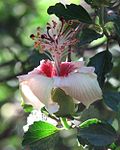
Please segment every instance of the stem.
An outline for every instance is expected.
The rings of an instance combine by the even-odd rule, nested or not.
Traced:
[[[99,13],[100,24],[103,29],[104,27],[104,16],[105,8],[102,6],[101,6],[99,11],[100,15]]]
[[[71,62],[71,46],[69,46],[68,53],[68,62]]]
[[[101,6],[100,9],[100,13],[99,11],[100,15],[99,16],[100,20],[100,24],[103,30],[103,32],[107,38],[106,50],[110,49],[109,48],[109,39],[110,41],[109,35],[107,31],[104,26],[105,22],[104,18],[105,20],[104,16],[105,14],[105,10],[104,6]]]
[[[44,52],[45,55],[52,61],[53,61],[53,59],[50,55],[50,53]],[[49,52],[49,51],[48,50],[48,52]]]
[[[55,65],[57,76],[59,76],[60,72],[60,56],[55,54],[55,56],[53,56],[53,57],[55,64]]]
[[[107,39],[106,50],[109,50],[109,38]]]
[[[60,119],[62,124],[64,128],[68,130],[69,128],[70,130],[70,125],[68,123],[66,118],[65,117],[61,117]]]

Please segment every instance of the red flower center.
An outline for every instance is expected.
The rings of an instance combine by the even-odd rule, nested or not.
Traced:
[[[40,70],[39,70],[41,75],[42,74],[43,74],[47,76],[48,77],[52,77],[57,76],[56,69],[54,65],[51,61],[47,60],[45,60],[40,66]],[[64,62],[60,64],[60,71],[59,76],[65,77],[69,75],[68,74],[72,72],[76,69],[78,68],[73,64],[70,62]]]

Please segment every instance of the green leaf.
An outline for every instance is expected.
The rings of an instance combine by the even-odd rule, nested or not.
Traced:
[[[60,130],[60,132],[58,132],[46,138],[40,140],[29,145],[30,149],[31,150],[70,150],[70,146],[71,146],[70,142],[74,140],[75,140],[76,136],[76,130],[74,129],[70,129],[72,130]],[[75,145],[72,144],[72,149],[77,150],[85,150],[87,149],[83,149],[82,146],[78,147],[76,147],[77,145],[77,141]],[[28,148],[26,147],[25,147],[26,149],[25,150]]]
[[[96,146],[106,146],[113,143],[116,140],[117,136],[116,132],[113,127],[109,124],[108,123],[104,123],[96,119],[90,119],[88,120],[83,123],[80,126],[78,130],[78,137],[79,143],[81,139],[85,141],[87,145],[88,144]]]
[[[30,145],[30,149],[33,150],[54,150],[56,145],[57,145],[59,139],[59,135],[60,134],[56,133],[50,136],[40,140],[31,144]]]
[[[110,91],[108,92],[104,92],[103,94],[103,98],[106,105],[110,107],[113,111],[118,112],[119,111],[120,103],[120,93],[116,92],[112,92]]]
[[[47,123],[48,122],[38,121],[40,122],[35,122],[34,124],[30,126],[29,130],[24,134],[24,138],[22,144],[25,145],[32,144],[30,143],[37,142],[39,140],[44,139],[42,138],[46,138],[58,132],[59,131],[56,127],[51,124]]]
[[[66,143],[63,141],[68,141],[73,140],[76,136],[76,130],[72,129],[74,130],[70,129],[72,130],[60,130],[60,132],[58,132],[47,137],[39,140],[35,142],[28,144],[30,145],[25,145],[24,148],[25,150],[29,147],[30,150],[70,150],[70,147],[66,146],[70,144],[66,142]],[[65,136],[65,137],[63,136],[64,134]],[[77,150],[76,148],[75,150]],[[83,150],[82,148],[81,150]]]
[[[83,29],[81,33],[80,32],[79,40],[80,38],[79,46],[81,46],[89,43],[95,40],[97,40],[97,39],[102,37],[103,35],[98,33],[95,31],[91,29]]]
[[[58,17],[61,18],[59,17],[64,17],[65,20],[78,20],[85,23],[91,24],[92,22],[92,20],[87,11],[80,5],[70,4],[71,5],[66,5],[66,7],[62,4],[60,3],[58,3],[54,6],[50,6],[47,11],[48,11],[48,14],[54,14]]]
[[[62,89],[58,88],[53,88],[55,89],[52,89],[51,95],[51,99],[55,102],[57,102],[60,107],[58,112],[57,112],[54,114],[61,117],[70,115],[74,113],[75,109],[75,104],[72,98],[73,97],[71,97],[65,93]]]
[[[118,18],[114,20],[114,24],[116,32],[116,33],[120,38],[120,17],[116,17]]]
[[[90,63],[89,61],[88,66],[94,66],[95,68],[95,73],[96,73],[98,77],[98,81],[100,85],[101,89],[103,87],[105,79],[105,75],[111,71],[113,65],[112,62],[112,54],[107,50],[105,51],[103,51],[97,54],[91,58],[90,59]]]
[[[116,150],[117,146],[115,143],[112,143],[109,147],[110,149],[115,150]]]
[[[81,112],[80,117],[80,121],[83,122],[89,119],[94,118],[100,118],[100,114],[99,111],[95,106],[91,105],[90,104],[89,108],[88,108]]]
[[[108,15],[106,19],[108,23],[109,21],[112,22],[114,25],[116,34],[120,37],[120,16],[118,15],[114,12],[113,12],[109,15]]]
[[[24,112],[28,113],[32,112],[33,108],[33,106],[32,105],[24,104],[25,103],[21,104],[22,108],[23,106]]]
[[[97,124],[102,122],[101,121],[95,118],[91,119],[89,119],[80,124],[80,128],[83,128],[88,127],[93,124]]]

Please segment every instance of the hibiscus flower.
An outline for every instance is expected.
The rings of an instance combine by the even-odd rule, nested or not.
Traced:
[[[50,54],[49,57],[54,61],[48,60],[43,60],[41,61],[39,66],[32,71],[30,72],[26,75],[19,76],[20,87],[21,93],[23,98],[26,103],[31,104],[36,108],[39,109],[44,106],[45,106],[49,113],[53,113],[57,112],[60,108],[59,104],[55,101],[52,98],[51,93],[53,89],[58,88],[62,89],[65,93],[67,95],[73,98],[74,102],[80,102],[84,104],[87,108],[93,102],[102,98],[102,92],[97,80],[97,76],[94,72],[94,67],[85,67],[83,61],[75,62],[62,62],[62,58],[68,55],[68,47],[71,45],[75,44],[78,40],[73,36],[76,34],[78,27],[70,29],[70,27],[71,23],[66,25],[66,23],[62,18],[61,22],[61,26],[59,29],[56,22],[52,20],[53,24],[52,25],[48,24],[47,29],[47,34],[40,34],[40,30],[38,28],[37,35],[31,35],[32,39],[36,40],[35,41],[35,47],[40,47],[42,53],[46,53],[46,52]]]

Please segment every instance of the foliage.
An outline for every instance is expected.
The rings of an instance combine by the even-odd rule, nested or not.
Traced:
[[[101,52],[95,55],[94,57],[90,58],[90,60],[88,64],[88,66],[93,66],[95,67],[95,71],[98,76],[98,81],[101,87],[102,88],[104,84],[105,76],[105,75],[111,71],[112,67],[112,61],[111,63],[112,59],[112,54],[107,50],[102,52]]]
[[[78,130],[78,139],[80,142],[81,138],[85,141],[85,143],[89,142],[88,143],[94,146],[106,146],[112,143],[116,140],[117,136],[115,131],[114,128],[112,128],[109,124],[98,121],[100,120],[93,119],[89,119],[91,120],[88,120],[84,122],[81,124],[79,129]]]
[[[71,5],[66,5],[66,9],[65,6],[63,4],[59,3],[58,3],[54,6],[52,6],[48,8],[48,14],[54,14],[59,17],[64,17],[66,21],[67,20],[74,20],[72,19],[78,20],[82,22],[88,23],[92,23],[92,21],[89,15],[85,9],[80,5],[70,4]]]
[[[80,34],[79,37],[80,40],[79,45],[80,46],[87,44],[88,44],[94,40],[98,40],[97,39],[102,37],[102,34],[97,33],[95,30],[91,29],[87,28],[89,29],[83,29]]]
[[[30,144],[44,138],[46,138],[52,135],[53,134],[54,134],[58,132],[58,129],[54,126],[45,122],[39,121],[41,122],[36,122],[32,125],[30,127],[27,133],[25,133],[23,143],[23,145]]]
[[[68,95],[66,95],[66,94],[62,89],[58,88],[54,89],[53,89],[51,93],[52,96],[50,97],[54,100],[53,101],[58,103],[60,107],[59,111],[56,113],[56,116],[64,116],[62,117],[69,115],[69,114],[73,114],[74,113],[75,105],[73,102],[73,99]],[[67,109],[66,107],[67,105]]]
[[[79,31],[79,37],[80,41],[78,45],[80,47],[90,43],[104,36],[107,38],[106,49],[103,51],[90,58],[89,63],[88,61],[88,66],[94,66],[95,68],[95,73],[96,73],[98,77],[98,81],[102,89],[103,89],[103,94],[104,104],[112,109],[111,111],[118,111],[119,107],[119,93],[115,92],[104,91],[107,88],[105,87],[107,83],[105,79],[112,69],[113,65],[112,60],[113,56],[109,50],[109,44],[110,40],[115,40],[119,43],[118,39],[119,37],[119,20],[113,19],[114,25],[113,27],[116,35],[113,36],[113,29],[111,33],[105,23],[105,11],[106,7],[111,6],[111,5],[110,1],[103,1],[99,3],[100,2],[94,1],[85,1],[90,5],[92,5],[92,7],[98,9],[98,12],[96,17],[99,17],[99,21],[98,26],[100,28],[99,33],[97,29],[98,28],[92,28],[95,27],[95,20],[91,20],[91,18],[87,11],[80,5],[71,4],[69,5],[64,6],[63,4],[59,3],[58,3],[54,6],[50,6],[48,9],[48,13],[51,14],[55,14],[58,18],[64,17],[65,20],[78,20],[80,24],[85,23],[91,24],[91,26],[94,22],[94,25],[90,29],[90,25],[86,25],[83,29]],[[93,103],[95,109],[98,114],[95,116],[102,120],[94,119],[92,119],[86,118],[86,116],[88,117],[87,114],[82,113],[83,110],[78,110],[81,111],[81,112],[76,114],[77,116],[82,115],[82,119],[83,121],[85,116],[86,120],[84,121],[86,122],[81,123],[77,130],[77,134],[76,135],[80,144],[84,145],[88,145],[88,149],[98,147],[102,149],[107,149],[111,143],[118,141],[117,140],[118,136],[116,131],[115,130],[109,122],[110,118],[106,118],[107,123],[103,121],[101,116],[99,114],[100,111],[96,104],[94,105]],[[59,100],[59,98],[63,98],[64,97],[57,93],[58,94],[53,94],[58,96],[59,97],[54,96],[55,100],[56,101],[61,104]],[[66,126],[67,123],[66,120],[62,120],[63,128],[64,126],[70,128],[69,124]],[[90,108],[90,111],[86,111],[86,113],[92,113]],[[29,138],[29,137],[25,137],[24,140],[30,139]],[[99,10],[99,5],[101,8],[101,13]],[[65,108],[61,111],[64,112]],[[113,37],[116,36],[117,38]],[[98,108],[98,113],[97,111]]]
[[[52,6],[47,6],[48,10],[45,12],[38,11],[44,9],[46,3],[31,0],[29,1],[10,0],[9,2],[5,1],[5,2],[0,1],[0,14],[5,14],[0,16],[0,30],[2,34],[0,37],[1,42],[0,47],[1,51],[0,60],[0,95],[1,115],[0,122],[1,120],[0,129],[1,133],[0,137],[2,144],[0,145],[1,149],[20,149],[21,139],[13,132],[19,133],[20,137],[22,131],[16,130],[15,122],[20,125],[19,129],[23,124],[23,118],[24,114],[22,110],[18,111],[20,109],[16,103],[16,97],[18,90],[18,83],[16,80],[16,76],[27,73],[39,65],[39,61],[48,57],[43,54],[39,54],[38,50],[31,49],[32,44],[29,36],[36,26],[44,27],[50,15],[55,14],[59,19],[63,18],[67,21],[75,20],[77,25],[79,26],[79,31],[77,35],[79,41],[74,48],[75,55],[79,58],[83,57],[87,61],[88,66],[95,66],[95,72],[98,77],[98,81],[103,92],[103,99],[94,103],[88,108],[76,106],[73,105],[73,99],[57,88],[54,94],[52,95],[55,102],[57,101],[61,106],[64,105],[60,110],[60,114],[51,115],[45,109],[43,113],[46,113],[47,117],[51,118],[58,122],[57,127],[49,123],[42,121],[35,122],[29,126],[29,130],[24,134],[23,141],[23,147],[33,150],[61,150],[61,148],[67,150],[109,150],[107,149],[118,150],[120,146],[120,81],[120,71],[119,73],[120,63],[120,21],[119,12],[120,14],[119,1],[105,0],[106,1],[86,0],[78,5],[74,4],[65,5],[56,1],[51,4]],[[27,114],[33,110],[33,106],[24,104],[23,107]],[[60,98],[68,99],[68,103],[62,102]],[[118,130],[113,123],[116,120],[118,124]],[[75,121],[78,121],[80,125],[76,125]],[[102,42],[99,40],[106,38]],[[59,97],[56,92],[60,93]],[[73,111],[74,107],[77,111]],[[11,130],[15,128],[14,132]],[[15,142],[17,138],[18,143]]]
[[[105,92],[103,96],[104,96],[104,101],[107,105],[108,106],[114,111],[117,112],[119,111],[120,99],[120,93],[116,92],[106,91],[108,92]]]

